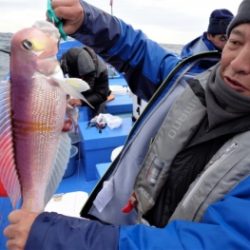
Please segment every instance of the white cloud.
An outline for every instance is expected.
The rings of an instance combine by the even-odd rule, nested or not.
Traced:
[[[37,20],[45,20],[46,1],[42,1],[34,0],[35,1],[27,0],[0,0],[1,7],[0,24],[0,32],[15,32],[22,28],[30,26]]]
[[[242,0],[208,0],[210,1],[192,0],[187,1],[181,0],[114,0],[113,11],[114,15],[133,25],[137,29],[142,29],[147,35],[147,36],[159,42],[172,43],[183,43],[187,42],[200,34],[207,29],[209,15],[214,8],[227,8],[235,14],[241,1]],[[14,32],[24,27],[30,26],[37,20],[45,18],[47,0],[0,0],[1,9],[0,22],[0,32]],[[109,4],[110,0],[89,0],[90,3],[110,13],[110,8]]]

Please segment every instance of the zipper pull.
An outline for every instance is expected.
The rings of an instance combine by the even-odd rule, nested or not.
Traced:
[[[126,205],[122,208],[122,212],[125,213],[129,213],[136,207],[137,203],[137,201],[135,193],[133,193],[129,199]]]
[[[130,200],[129,200],[127,204],[122,208],[122,212],[125,213],[130,213],[134,208],[134,206]]]

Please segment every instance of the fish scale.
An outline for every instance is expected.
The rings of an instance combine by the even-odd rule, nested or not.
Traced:
[[[42,83],[44,87],[44,91],[42,91],[42,95],[34,95],[34,100],[31,100],[32,106],[32,112],[27,112],[25,117],[28,122],[27,124],[23,123],[24,128],[15,131],[17,140],[20,136],[20,132],[23,139],[16,144],[16,159],[20,177],[22,181],[22,185],[24,204],[23,203],[24,208],[29,208],[34,206],[33,211],[38,207],[44,207],[44,197],[50,176],[52,167],[54,160],[56,148],[55,145],[58,145],[59,138],[63,126],[65,110],[66,110],[66,98],[65,93],[61,91],[58,87],[52,86],[43,80],[42,81],[39,78],[32,79],[36,82],[30,85],[34,93],[36,93],[36,86],[40,84]],[[31,171],[25,167],[27,163],[30,166],[37,166],[36,171]],[[57,96],[60,102],[55,102],[53,96]],[[42,198],[33,200],[35,195]],[[23,155],[29,155],[28,159]],[[37,84],[36,81],[41,81],[41,83]],[[39,186],[35,184],[39,182]]]

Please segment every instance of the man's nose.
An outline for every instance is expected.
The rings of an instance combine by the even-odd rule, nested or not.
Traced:
[[[236,57],[232,60],[231,65],[233,68],[235,72],[239,73],[250,74],[250,46],[246,46],[238,53],[237,53]]]

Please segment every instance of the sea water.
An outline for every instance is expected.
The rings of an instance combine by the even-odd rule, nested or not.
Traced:
[[[0,80],[1,80],[5,79],[8,74],[9,70],[9,62],[10,54],[9,56],[10,48],[10,42],[12,35],[11,33],[1,33],[0,31]]]
[[[13,34],[11,33],[4,33],[0,32],[0,80],[5,79],[9,72],[9,56],[11,56],[7,53],[5,52],[10,52],[10,44],[11,38]],[[178,54],[180,53],[182,46],[183,45],[175,44],[159,44],[164,48],[166,48]]]

